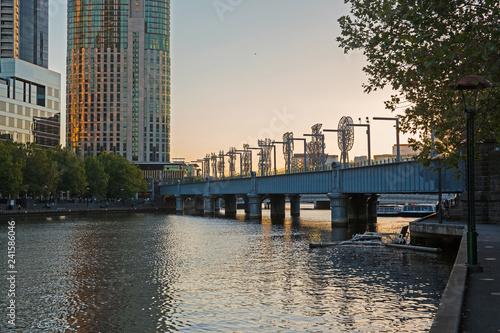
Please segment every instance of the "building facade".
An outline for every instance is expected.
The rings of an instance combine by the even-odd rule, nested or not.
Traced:
[[[0,58],[17,58],[48,69],[48,0],[1,0],[0,5],[1,22],[0,27],[0,35],[1,39],[0,50]]]
[[[169,50],[170,0],[123,0],[98,1],[94,0],[69,0],[68,5],[67,95],[67,144],[73,151],[83,156],[96,155],[103,151],[119,154],[136,163],[161,162],[168,162],[170,158],[170,54]]]
[[[43,148],[51,148],[60,144],[60,96],[61,74],[48,70],[48,0],[0,0],[0,14],[1,18],[0,33],[0,139],[17,141],[23,143],[34,142]]]
[[[51,148],[60,145],[60,90],[61,78],[60,74],[22,60],[14,59],[0,59],[0,139],[4,139],[24,143],[33,142],[44,148]]]

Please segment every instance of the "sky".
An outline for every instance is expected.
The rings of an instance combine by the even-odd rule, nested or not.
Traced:
[[[270,138],[280,142],[284,132],[293,132],[295,138],[311,132],[311,126],[317,123],[323,124],[323,129],[336,129],[341,116],[351,116],[357,124],[369,116],[371,124],[371,155],[390,154],[396,141],[395,121],[372,121],[372,117],[394,117],[394,114],[384,108],[384,101],[390,98],[391,90],[365,94],[362,87],[367,78],[362,69],[366,62],[361,51],[345,54],[336,41],[341,32],[337,19],[349,12],[349,6],[338,0],[171,0],[171,158],[184,158],[188,162],[205,157],[206,153],[226,151],[231,147],[242,149],[244,142],[257,147],[257,139]],[[66,0],[50,0],[49,29],[49,68],[62,74],[64,93],[66,56]],[[348,157],[367,155],[367,137],[365,127],[356,127],[353,147]],[[326,153],[340,156],[336,133],[327,133],[325,137]],[[282,155],[278,152],[278,166],[284,166]],[[296,144],[295,153],[303,153],[302,145]],[[401,143],[407,143],[407,136],[401,134]]]

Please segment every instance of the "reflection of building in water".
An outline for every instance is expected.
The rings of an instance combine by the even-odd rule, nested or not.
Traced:
[[[0,138],[24,143],[35,142],[44,148],[57,146],[60,142],[60,86],[61,78],[60,74],[22,60],[11,58],[0,59]]]

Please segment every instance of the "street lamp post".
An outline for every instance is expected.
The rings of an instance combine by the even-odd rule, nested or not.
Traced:
[[[287,166],[288,164],[287,170],[288,172],[286,173],[290,173],[291,160],[291,156],[290,141],[283,142],[277,141],[273,141],[272,144],[279,144],[288,145],[288,150],[289,152],[288,157],[288,161]]]
[[[347,126],[360,127],[365,127],[367,128],[366,132],[367,136],[368,154],[368,165],[371,165],[371,152],[370,133],[370,126],[368,117],[366,118],[367,124],[347,124]]]
[[[286,140],[290,141],[295,140],[303,140],[304,142],[304,172],[307,172],[307,142],[305,138],[289,138]]]
[[[323,172],[325,168],[325,154],[324,147],[325,149],[324,140],[324,134],[303,134],[303,136],[321,137],[322,145],[322,168]]]
[[[451,86],[452,89],[462,91],[462,95],[466,120],[466,175],[468,210],[467,251],[467,264],[470,268],[479,271],[483,271],[477,262],[477,235],[475,221],[475,195],[474,172],[474,119],[476,111],[477,96],[479,90],[492,87],[492,83],[483,78],[473,75],[469,75],[461,78]],[[472,107],[467,107],[467,103],[465,90],[474,91],[474,98]]]
[[[343,154],[342,152],[343,158],[343,165],[345,169],[347,161],[346,154],[346,142],[345,133],[345,129],[324,129],[323,132],[339,132],[342,134],[342,138]]]
[[[393,117],[373,117],[373,120],[383,120],[396,121],[396,126],[395,124],[396,132],[396,137],[397,155],[397,162],[400,162],[401,155],[400,154],[400,148],[399,129],[399,118]]]
[[[438,207],[437,205],[438,213],[438,224],[442,224],[443,207],[442,206],[442,163],[441,163],[444,157],[443,155],[438,155],[431,158],[431,161],[435,163],[435,167],[437,167],[438,175]]]

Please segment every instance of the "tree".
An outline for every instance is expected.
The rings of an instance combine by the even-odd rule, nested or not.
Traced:
[[[85,173],[85,166],[83,160],[78,156],[72,153],[69,149],[59,146],[49,151],[49,158],[57,163],[57,190],[62,191],[69,191],[72,193],[83,193],[87,185]]]
[[[18,197],[19,194],[23,188],[23,177],[22,170],[25,164],[23,149],[21,145],[10,141],[0,141],[0,193],[4,196]]]
[[[41,149],[35,143],[30,143],[26,145],[26,163],[23,169],[23,182],[29,192],[36,196],[39,195],[48,195],[49,192],[55,192],[57,181],[57,164],[49,159],[46,151]]]
[[[104,167],[98,157],[87,156],[84,161],[86,180],[89,188],[88,193],[91,195],[99,197],[106,197],[107,191],[109,176],[105,171]]]
[[[451,90],[449,85],[465,75],[477,75],[494,82],[500,82],[500,7],[497,0],[458,0],[454,1],[426,0],[344,0],[351,5],[351,15],[344,16],[339,19],[342,32],[337,40],[346,53],[357,48],[363,51],[369,63],[362,70],[368,74],[368,81],[363,86],[366,93],[389,86],[397,92],[386,103],[387,108],[393,111],[403,108],[406,114],[401,117],[401,128],[403,132],[420,135],[418,139],[409,141],[414,147],[423,149],[420,157],[427,158],[432,148],[430,133],[434,130],[436,139],[435,152],[450,155],[449,161],[456,165],[460,152],[464,150],[465,129],[464,108],[460,94]],[[500,138],[500,92],[497,88],[478,94],[477,107],[478,111],[476,136],[477,142],[493,137]]]
[[[103,152],[98,157],[103,166],[105,171],[109,176],[107,192],[109,197],[114,197],[129,198],[134,196],[138,192],[146,189],[146,181],[143,179],[142,172],[138,167],[132,164],[124,157],[119,155],[115,155]]]

